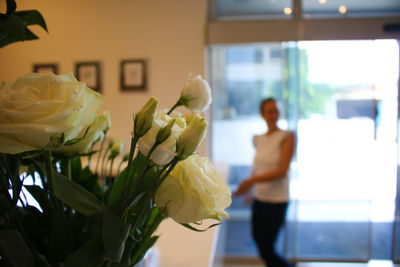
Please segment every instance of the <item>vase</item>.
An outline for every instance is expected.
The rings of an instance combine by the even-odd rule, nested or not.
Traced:
[[[149,249],[148,249],[144,256],[142,260],[141,260],[132,267],[158,267],[159,255],[157,248],[153,247]]]

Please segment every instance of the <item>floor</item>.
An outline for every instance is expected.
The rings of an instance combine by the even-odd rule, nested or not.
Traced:
[[[277,243],[277,249],[282,255],[285,250],[287,255],[300,259],[313,259],[360,261],[367,261],[369,258],[383,260],[387,260],[391,259],[391,252],[392,224],[388,223],[380,223],[366,224],[368,223],[331,222],[317,223],[304,222],[293,225],[287,224],[287,231],[296,231],[295,234],[289,232],[286,242],[286,247],[284,241],[285,238],[282,232]],[[250,231],[250,225],[248,221],[238,220],[229,220],[224,223],[221,231],[220,238],[225,233],[225,241],[219,251],[222,255],[231,256],[253,257],[257,256],[257,250],[254,242],[251,237]],[[372,227],[372,235],[368,234]]]
[[[297,262],[296,267],[400,267],[400,265],[398,264],[394,264],[389,261],[371,261],[368,263],[336,263],[328,262],[330,263],[324,262],[304,262],[298,263]],[[223,267],[265,267],[264,265],[255,263],[245,263],[241,262],[243,263],[227,263],[223,264]]]

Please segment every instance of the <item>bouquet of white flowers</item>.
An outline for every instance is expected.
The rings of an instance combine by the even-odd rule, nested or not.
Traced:
[[[105,145],[106,136],[111,124],[109,112],[97,114],[104,101],[104,97],[75,79],[72,74],[57,75],[47,73],[23,75],[13,83],[2,82],[0,89],[0,263],[18,266],[132,266],[142,259],[145,253],[158,239],[153,233],[164,218],[170,217],[184,226],[196,231],[195,224],[208,217],[219,221],[228,216],[224,210],[231,204],[230,191],[207,158],[197,156],[196,151],[206,134],[207,122],[197,113],[193,113],[189,120],[172,110],[182,105],[196,112],[204,111],[211,102],[210,88],[205,80],[198,76],[191,75],[183,88],[180,98],[170,111],[157,111],[158,100],[153,97],[134,115],[130,152],[120,160],[124,141],[117,138]],[[120,163],[117,172],[112,172],[114,161],[119,159]],[[32,204],[26,194],[31,195],[39,205]],[[26,183],[31,179],[35,183]]]

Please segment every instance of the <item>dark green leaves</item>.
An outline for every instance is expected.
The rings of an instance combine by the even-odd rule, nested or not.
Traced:
[[[104,208],[104,204],[93,195],[84,188],[69,179],[58,172],[54,172],[54,185],[55,195],[67,205],[81,213],[87,216],[93,215],[93,214],[98,212],[102,212]]]
[[[0,230],[0,250],[2,255],[11,266],[34,266],[34,259],[28,247],[20,233],[20,232],[12,230]]]
[[[113,261],[119,262],[123,255],[125,247],[125,243],[128,237],[131,226],[123,223],[120,218],[116,216],[108,209],[105,209],[103,216],[103,242],[106,252]]]
[[[15,42],[29,40],[34,40],[39,38],[26,27],[32,25],[37,25],[47,31],[47,27],[43,17],[37,10],[16,11],[16,4],[15,0],[7,0],[7,9],[6,14],[0,14],[0,48]]]
[[[7,7],[6,14],[9,15],[13,14],[15,12],[16,8],[16,4],[15,0],[6,0]]]
[[[67,257],[64,263],[64,267],[78,267],[82,266],[89,267],[100,266],[105,259],[104,250],[102,243],[101,238],[95,236],[84,244],[77,250]]]

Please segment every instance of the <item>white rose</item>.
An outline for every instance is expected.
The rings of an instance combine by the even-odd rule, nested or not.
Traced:
[[[177,102],[185,106],[191,110],[197,112],[203,112],[208,108],[211,103],[212,99],[211,94],[211,90],[206,80],[205,80],[199,75],[189,74],[188,79],[182,90],[180,98]]]
[[[224,182],[207,158],[193,155],[183,161],[179,162],[162,184],[155,195],[155,203],[160,207],[166,210],[168,216],[180,223],[188,223],[197,222],[209,218],[221,220],[221,216],[229,218],[228,214],[224,210],[231,205],[231,192],[229,188]]]
[[[97,115],[94,121],[91,125],[84,139],[73,145],[69,146],[63,146],[56,150],[58,151],[63,152],[71,152],[86,153],[90,151],[95,142],[100,141],[104,139],[106,133],[111,126],[111,120],[109,111],[104,111],[103,114]],[[83,129],[82,136],[87,129]]]
[[[81,134],[91,125],[95,118],[97,112],[104,102],[104,97],[100,94],[86,87],[84,83],[77,81],[71,73],[60,75],[49,73],[41,74],[36,73],[24,75],[17,79],[15,83],[9,83],[3,82],[0,86],[0,152],[14,154],[32,150],[45,148],[49,143],[51,136],[60,136],[64,133],[65,141],[81,137]]]
[[[157,134],[161,128],[166,126],[171,119],[175,119],[175,123],[172,128],[170,136],[155,149],[151,154],[150,159],[156,164],[162,166],[168,164],[176,155],[176,141],[178,137],[183,130],[185,123],[183,117],[177,115],[176,117],[172,117],[168,115],[163,111],[157,113],[153,122],[153,124],[149,131],[142,137],[138,140],[139,148],[140,152],[146,156],[147,156],[150,150],[154,144],[156,139]]]

